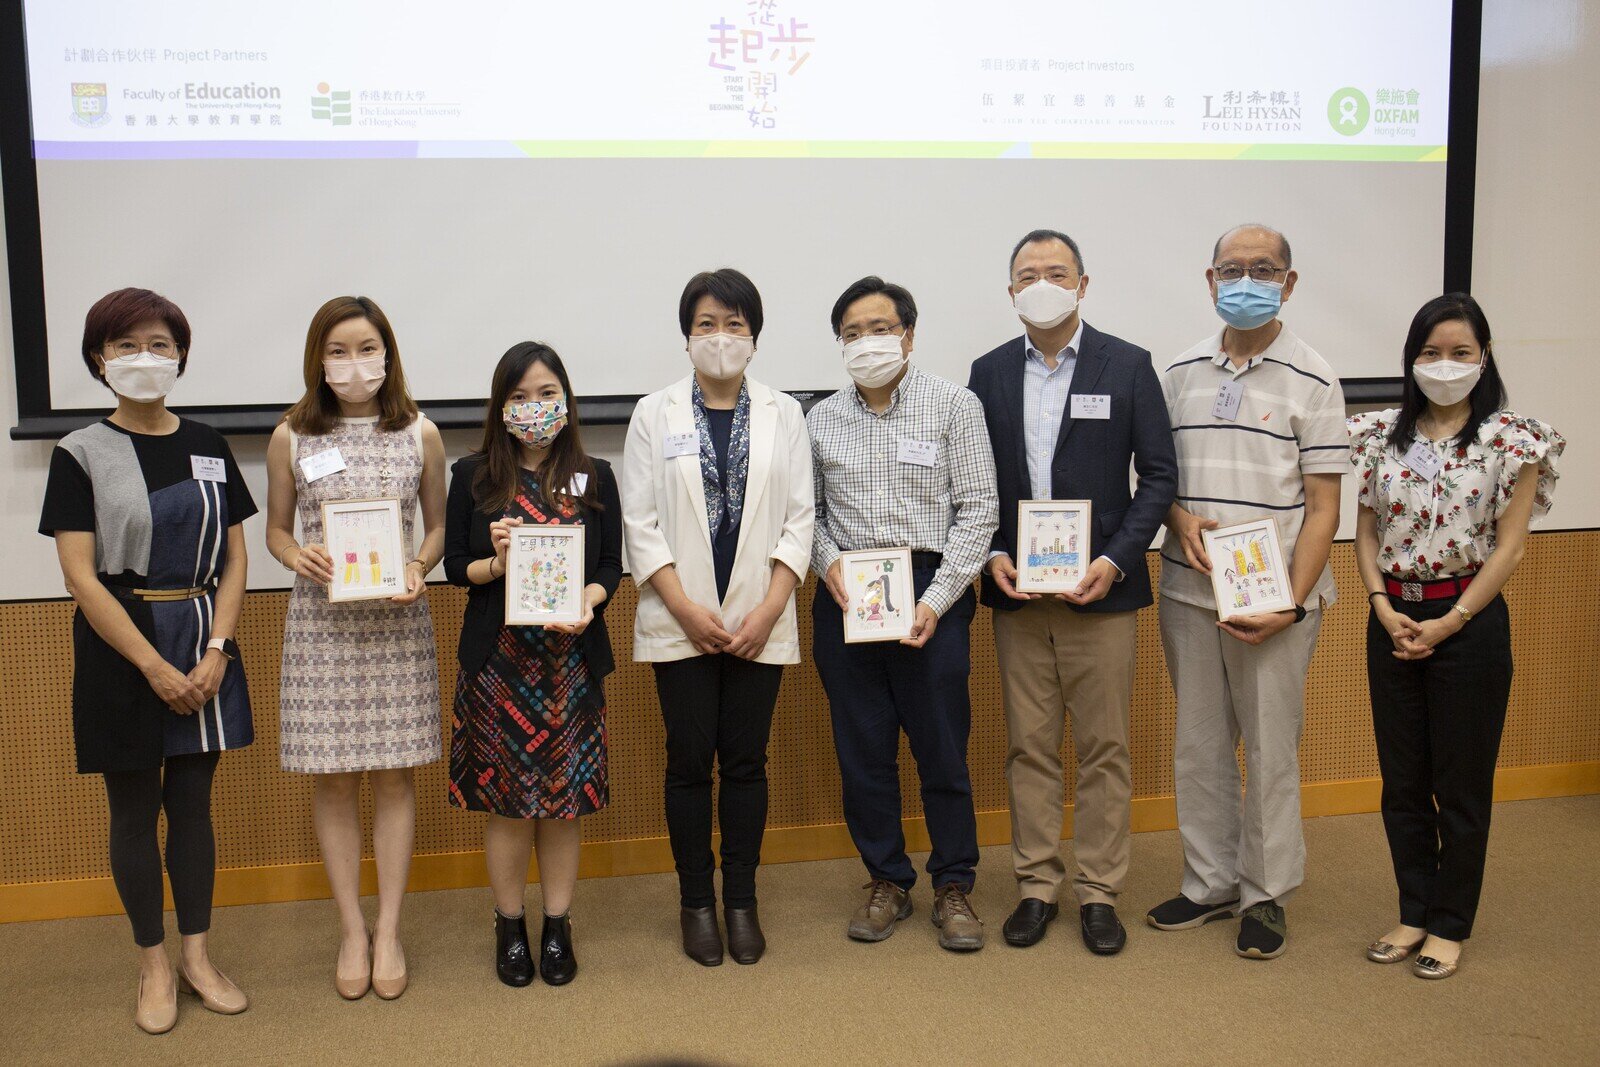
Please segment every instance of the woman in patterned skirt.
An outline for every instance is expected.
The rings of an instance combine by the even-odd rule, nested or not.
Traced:
[[[165,1033],[177,1022],[177,990],[195,993],[211,1011],[235,1015],[248,1007],[247,997],[212,965],[207,949],[215,871],[215,843],[210,811],[212,782],[221,751],[250,745],[254,733],[246,683],[235,640],[247,580],[243,522],[257,511],[225,440],[212,428],[171,414],[164,399],[189,361],[190,327],[180,308],[147,289],[123,289],[98,300],[86,319],[82,353],[91,373],[118,396],[112,416],[65,436],[52,455],[39,531],[54,536],[66,586],[74,601],[72,723],[78,772],[103,774],[109,809],[111,872],[142,955],[135,1023],[149,1034]],[[167,824],[165,857],[182,945],[177,980],[164,947],[162,856],[157,827],[164,810]]]
[[[608,799],[603,679],[615,666],[602,612],[621,579],[621,507],[611,466],[584,453],[569,379],[559,356],[546,345],[525,341],[508,350],[495,369],[481,450],[454,465],[449,495],[444,563],[450,582],[470,589],[459,645],[460,664],[450,762],[449,801],[462,809],[488,812],[484,851],[496,907],[496,972],[505,984],[525,987],[535,976],[524,915],[524,894],[531,851],[537,845],[544,913],[538,973],[550,985],[566,984],[576,972],[568,913],[577,875],[581,840],[579,817],[604,808]],[[507,625],[504,620],[507,551],[512,529],[523,524],[584,525],[583,616],[577,624]]]
[[[269,498],[267,548],[296,577],[286,618],[280,690],[280,744],[283,769],[314,775],[314,825],[343,929],[334,986],[345,999],[359,999],[370,988],[385,1000],[401,996],[408,980],[398,929],[414,842],[415,802],[412,768],[441,758],[441,733],[436,651],[423,580],[441,556],[444,535],[445,459],[441,436],[409,397],[391,324],[375,303],[365,297],[339,297],[319,308],[309,327],[303,367],[306,392],[274,432],[268,450]],[[324,537],[322,507],[326,502],[393,497],[399,501],[407,559],[403,591],[388,599],[329,602],[327,588],[333,577],[333,561]],[[359,902],[362,837],[358,804],[363,773],[371,778],[375,809],[373,849],[378,873],[378,917],[370,934]],[[413,556],[414,518],[420,504],[425,536]],[[302,541],[293,536],[297,511]]]

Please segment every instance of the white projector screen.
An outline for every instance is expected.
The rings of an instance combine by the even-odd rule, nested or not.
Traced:
[[[1241,0],[1219,7],[1169,0],[1133,4],[835,0],[616,0],[602,5],[462,0],[446,5],[338,0],[247,5],[178,0],[25,3],[28,76],[39,204],[50,408],[101,408],[108,398],[77,355],[84,311],[105,291],[131,284],[157,289],[180,303],[194,326],[193,364],[173,402],[203,407],[291,403],[297,397],[306,323],[324,299],[349,292],[373,296],[392,318],[415,396],[436,401],[481,398],[498,355],[519,339],[547,340],[565,357],[580,396],[640,396],[687,371],[675,304],[692,272],[727,265],[746,271],[762,291],[767,319],[752,373],[784,390],[829,390],[845,383],[827,315],[841,289],[868,272],[906,284],[921,307],[917,352],[921,365],[964,383],[971,360],[1020,330],[1004,290],[1010,246],[1032,227],[1060,228],[1079,239],[1089,277],[1085,319],[1168,358],[1217,327],[1201,277],[1217,235],[1234,223],[1260,220],[1287,233],[1302,280],[1284,317],[1346,377],[1393,376],[1410,314],[1441,287],[1451,20],[1450,0],[1362,0],[1310,5]]]

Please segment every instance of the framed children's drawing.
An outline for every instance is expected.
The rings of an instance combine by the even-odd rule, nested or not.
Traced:
[[[1022,593],[1059,593],[1075,590],[1085,577],[1090,543],[1092,506],[1089,500],[1025,500],[1018,503],[1017,544],[1018,551],[1016,588]]]
[[[905,548],[843,552],[839,560],[848,605],[844,612],[844,639],[846,643],[899,640],[910,636],[915,614],[915,600],[910,550]]]
[[[505,621],[507,625],[544,625],[552,623],[577,623],[583,616],[585,529],[582,525],[529,525],[511,528],[506,564],[505,586],[506,590]]]
[[[389,598],[405,591],[404,570],[406,562],[399,500],[387,498],[330,502],[323,504],[323,532],[327,551],[332,561],[332,580],[327,588],[331,603]]]
[[[1232,617],[1291,610],[1295,608],[1292,586],[1279,539],[1275,520],[1268,518],[1202,532],[1204,546],[1211,563],[1211,576],[1220,621]]]

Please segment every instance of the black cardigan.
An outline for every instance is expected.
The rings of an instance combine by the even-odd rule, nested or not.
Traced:
[[[505,578],[480,585],[471,584],[466,574],[470,563],[494,556],[489,525],[500,518],[477,508],[471,487],[482,458],[472,454],[454,463],[448,497],[443,565],[450,583],[469,589],[458,649],[460,668],[468,676],[475,675],[485,664],[504,623]],[[584,584],[600,584],[606,591],[607,601],[595,609],[594,618],[580,638],[592,678],[599,680],[616,668],[602,612],[620,583],[622,572],[622,511],[615,477],[607,461],[592,458],[596,473],[596,492],[602,507],[598,514],[580,503],[579,512],[586,529]]]

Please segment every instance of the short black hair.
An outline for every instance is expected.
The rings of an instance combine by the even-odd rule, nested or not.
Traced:
[[[1276,236],[1280,244],[1280,248],[1285,268],[1292,268],[1292,255],[1289,242],[1282,232],[1270,226],[1257,223],[1245,223],[1232,226],[1220,236],[1214,245],[1212,263],[1216,263],[1219,255],[1221,246],[1227,237],[1238,231],[1246,229],[1257,229]]]
[[[1011,275],[1015,260],[1023,247],[1031,243],[1056,240],[1065,244],[1072,253],[1080,276],[1084,273],[1083,259],[1078,245],[1068,234],[1052,229],[1035,229],[1024,235],[1015,245],[1008,261],[1008,277]]]
[[[758,339],[764,321],[762,303],[758,290],[747,276],[735,269],[726,267],[713,271],[703,271],[693,276],[686,285],[680,299],[679,316],[682,333],[687,339],[691,332],[696,307],[701,297],[709,295],[718,302],[742,316],[748,326],[753,340]]]
[[[894,303],[900,323],[908,330],[914,328],[917,318],[917,310],[913,297],[904,287],[884,280],[878,276],[867,276],[855,282],[844,291],[833,306],[831,314],[831,323],[835,336],[839,334],[844,316],[851,305],[865,297],[881,294],[889,298]]]

